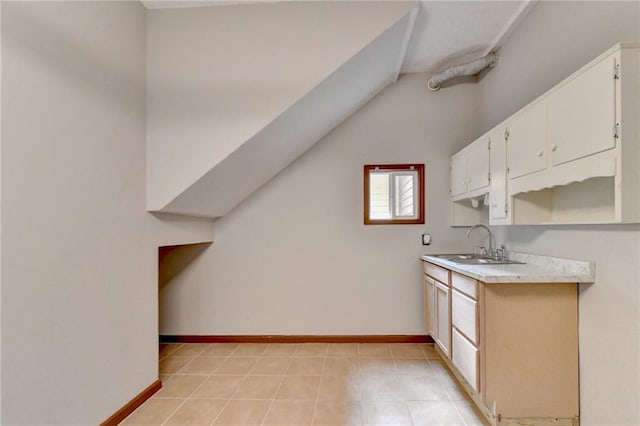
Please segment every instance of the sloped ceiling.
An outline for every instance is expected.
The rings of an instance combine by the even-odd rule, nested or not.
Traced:
[[[485,55],[499,46],[535,3],[531,0],[497,1],[437,1],[421,0],[414,27],[401,72],[406,73],[422,72],[429,73],[436,73],[451,65],[466,62]],[[142,0],[143,5],[151,9],[208,6],[216,5],[218,6],[244,4],[281,2],[281,0]],[[289,0],[298,2],[312,0]]]
[[[147,112],[147,207],[149,211],[219,218],[258,188],[391,82],[398,77],[417,10],[415,2],[323,2],[301,3],[281,3],[215,7],[152,10],[148,15]]]
[[[530,1],[417,2],[413,1],[177,1],[147,0],[143,3],[148,7],[147,120],[147,207],[149,211],[216,218],[224,215],[285,167],[395,79],[400,72],[438,72],[453,64],[475,59],[495,50],[533,5]]]

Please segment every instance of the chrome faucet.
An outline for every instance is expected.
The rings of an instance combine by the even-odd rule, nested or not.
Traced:
[[[494,254],[493,249],[493,236],[491,231],[490,228],[483,224],[476,224],[469,228],[467,232],[467,238],[469,239],[472,231],[477,228],[483,228],[488,232],[489,238],[489,242],[488,257],[493,258]]]

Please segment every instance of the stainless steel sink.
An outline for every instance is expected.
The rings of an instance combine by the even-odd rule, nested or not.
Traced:
[[[432,256],[438,257],[455,263],[469,265],[490,265],[513,264],[523,264],[525,263],[506,259],[502,260],[489,258],[478,254],[441,254]]]

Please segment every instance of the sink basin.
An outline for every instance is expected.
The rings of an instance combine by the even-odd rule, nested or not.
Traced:
[[[434,257],[438,257],[455,263],[469,265],[489,265],[512,264],[523,264],[525,263],[511,260],[501,260],[489,258],[478,254],[440,254],[438,255],[433,255]]]

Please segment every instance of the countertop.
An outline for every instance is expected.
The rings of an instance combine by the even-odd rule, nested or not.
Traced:
[[[509,252],[509,259],[525,263],[523,264],[486,265],[469,265],[461,264],[430,255],[421,256],[420,259],[460,273],[487,283],[531,283],[570,282],[591,283],[595,282],[595,263],[589,261],[568,259],[514,252]]]

